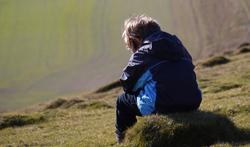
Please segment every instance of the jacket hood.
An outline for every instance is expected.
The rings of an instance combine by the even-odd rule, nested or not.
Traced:
[[[184,58],[193,60],[189,54],[186,49],[183,45],[181,41],[176,37],[178,36],[172,35],[170,34],[162,31],[158,31],[145,38],[143,41],[143,43],[141,48],[143,48],[149,45],[149,43],[151,48],[149,52],[149,54],[158,58],[170,60],[178,60]]]

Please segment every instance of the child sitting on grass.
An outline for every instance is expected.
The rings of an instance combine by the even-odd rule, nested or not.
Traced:
[[[117,142],[120,143],[123,141],[125,135],[125,131],[136,123],[136,116],[143,116],[157,113],[160,114],[165,114],[179,112],[192,111],[198,109],[202,99],[201,92],[198,86],[194,70],[194,66],[192,63],[192,58],[180,40],[174,35],[162,31],[157,21],[147,16],[141,15],[132,17],[126,20],[124,26],[123,38],[127,47],[132,51],[132,55],[127,65],[124,69],[120,80],[125,93],[124,93],[118,97],[116,105],[116,132]]]

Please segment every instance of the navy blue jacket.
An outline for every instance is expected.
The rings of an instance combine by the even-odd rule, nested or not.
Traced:
[[[193,110],[198,108],[201,102],[201,91],[200,91],[197,83],[191,56],[181,42],[177,37],[166,32],[158,31],[145,38],[141,47],[133,54],[129,60],[128,65],[124,69],[120,80],[124,90],[126,93],[135,94],[137,95],[137,105],[142,115],[146,115],[154,113],[166,113],[184,111]]]

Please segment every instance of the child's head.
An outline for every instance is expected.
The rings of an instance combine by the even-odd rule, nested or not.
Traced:
[[[157,21],[152,18],[148,16],[142,15],[137,15],[139,16],[134,16],[127,19],[124,23],[124,31],[122,35],[122,36],[127,47],[127,48],[133,52],[136,52],[139,48],[141,46],[142,42],[146,37],[155,32],[161,30],[160,26]]]

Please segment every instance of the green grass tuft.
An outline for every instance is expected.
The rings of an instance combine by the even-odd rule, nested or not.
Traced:
[[[54,101],[48,105],[47,105],[45,109],[49,109],[64,108],[69,108],[76,104],[84,102],[85,101],[78,98],[75,98],[67,100],[65,99],[60,98]]]
[[[243,53],[247,53],[250,52],[250,43],[246,42],[244,43],[242,43],[238,48],[236,53],[239,54]]]
[[[250,137],[249,134],[249,130],[242,130],[235,127],[234,123],[230,121],[227,117],[209,112],[192,112],[188,113],[179,113],[167,115],[166,116],[160,115],[154,115],[143,118],[133,127],[128,131],[126,139],[128,143],[140,147],[163,146],[208,146],[215,143],[220,142],[238,142],[246,139],[246,137]]]
[[[41,115],[24,115],[19,114],[15,115],[3,116],[0,120],[0,129],[3,129],[9,127],[17,127],[24,126],[26,125],[39,123],[45,121],[45,117]]]
[[[249,46],[250,46],[250,43],[248,42],[244,42],[246,43],[242,43],[238,48],[243,48]]]
[[[100,93],[109,91],[115,88],[117,88],[121,86],[120,81],[118,80],[113,82],[112,82],[109,84],[102,87],[101,87],[94,92],[99,93]]]
[[[110,109],[108,108],[112,108],[114,107],[110,105],[105,102],[99,101],[93,101],[95,102],[86,103],[78,105],[77,107],[81,109],[104,109],[102,108],[106,109],[104,108]]]
[[[242,48],[237,52],[240,53],[246,53],[250,52],[250,46],[247,48]]]
[[[47,106],[46,105],[46,109],[54,109],[58,108],[63,105],[63,104],[67,102],[67,100],[59,98],[59,99],[56,100],[51,103]]]
[[[215,56],[217,57],[213,57],[203,62],[202,65],[205,67],[212,67],[216,65],[219,65],[227,63],[230,61],[229,59],[223,56]]]

